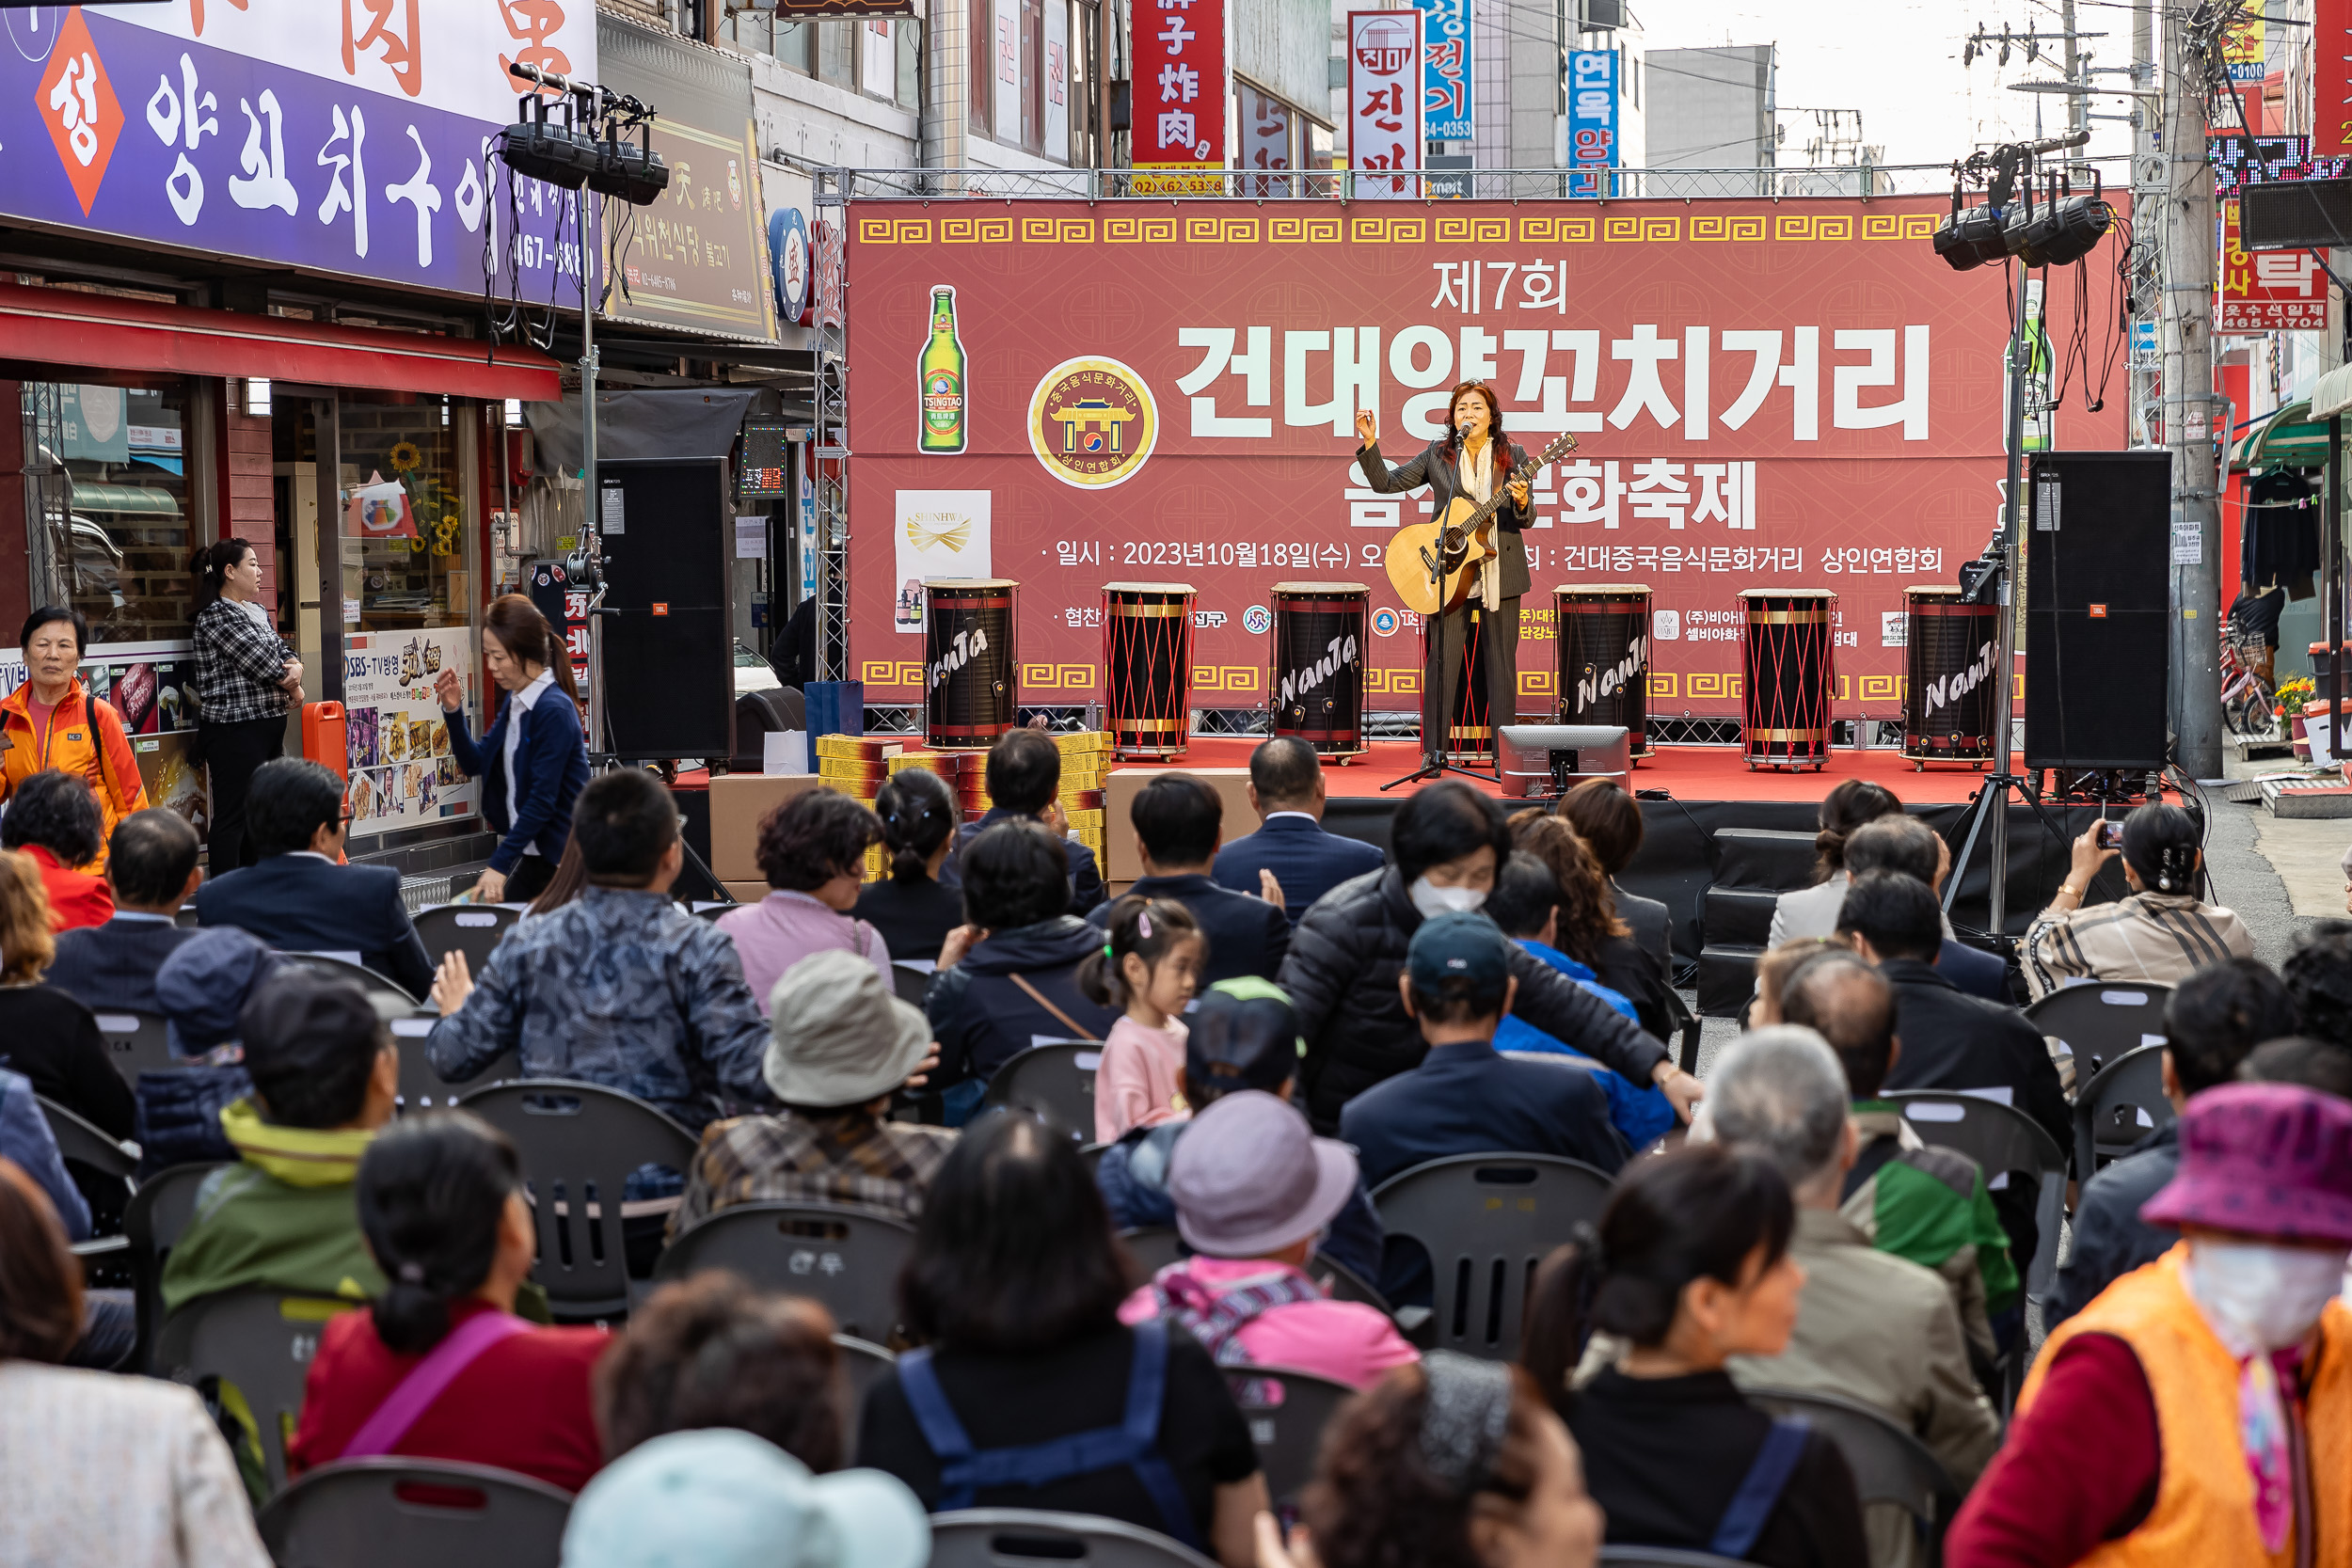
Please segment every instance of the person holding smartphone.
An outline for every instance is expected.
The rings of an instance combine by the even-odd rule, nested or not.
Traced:
[[[2022,963],[2034,999],[2080,980],[2176,983],[2208,963],[2253,955],[2250,934],[2232,910],[2202,901],[2203,865],[2196,820],[2178,806],[2153,802],[2136,808],[2121,822],[2095,822],[2072,847],[2070,870],[2046,909],[2037,915],[2025,939]],[[2114,903],[2084,904],[2091,879],[2109,860],[2121,857],[2129,895]]]

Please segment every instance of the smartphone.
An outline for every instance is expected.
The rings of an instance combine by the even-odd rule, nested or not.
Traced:
[[[2095,842],[2099,848],[2120,850],[2122,847],[2123,824],[2121,820],[2105,819],[2098,824]]]

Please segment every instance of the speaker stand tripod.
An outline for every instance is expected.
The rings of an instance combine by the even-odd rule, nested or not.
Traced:
[[[1442,620],[1449,611],[1441,609],[1438,614],[1422,616],[1422,766],[1412,772],[1379,786],[1381,793],[1421,781],[1439,779],[1448,771],[1486,782],[1499,782],[1499,772],[1490,775],[1449,761],[1447,743],[1454,692],[1442,689]],[[1444,531],[1440,530],[1436,549],[1424,553],[1423,560],[1429,571],[1432,603],[1445,605],[1443,566]],[[1499,757],[1499,717],[1489,712],[1489,727]],[[1464,641],[1465,667],[1470,647],[1467,636]]]

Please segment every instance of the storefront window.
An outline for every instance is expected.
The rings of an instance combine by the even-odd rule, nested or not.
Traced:
[[[176,378],[141,386],[27,382],[22,386],[21,403],[26,438],[27,536],[36,602],[67,603],[87,616],[96,644],[184,640],[193,610],[189,562],[193,548],[185,442],[187,385]]]
[[[419,396],[405,403],[342,402],[339,406],[339,545],[342,565],[342,621],[346,632],[395,631],[469,626],[471,619],[471,511],[466,502],[464,436],[469,426],[447,399]]]

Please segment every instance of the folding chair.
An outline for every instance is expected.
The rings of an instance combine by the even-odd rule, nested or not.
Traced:
[[[157,1372],[175,1382],[200,1388],[206,1379],[217,1380],[215,1396],[228,1413],[250,1423],[258,1437],[273,1492],[286,1484],[285,1447],[296,1426],[308,1370],[326,1322],[359,1306],[354,1301],[286,1295],[276,1291],[240,1290],[202,1297],[187,1304],[163,1321],[154,1356]]]
[[[1852,1473],[1858,1498],[1863,1504],[1884,1503],[1899,1507],[1913,1517],[1930,1566],[1940,1561],[1943,1534],[1961,1502],[1961,1491],[1936,1457],[1914,1435],[1870,1406],[1835,1396],[1764,1386],[1741,1386],[1747,1402],[1777,1416],[1799,1417],[1836,1444]]]
[[[1743,1568],[1739,1560],[1722,1558],[1708,1553],[1685,1551],[1664,1547],[1632,1544],[1603,1545],[1598,1560],[1603,1568]]]
[[[898,999],[920,1010],[924,1006],[926,995],[934,972],[930,966],[917,968],[905,962],[893,960],[892,976],[895,993]]]
[[[1278,1510],[1293,1504],[1312,1475],[1323,1432],[1341,1405],[1355,1395],[1356,1389],[1321,1376],[1282,1368],[1251,1366],[1226,1369],[1229,1385],[1250,1430],[1270,1495]]]
[[[2059,1039],[2075,1059],[2075,1083],[2081,1084],[2130,1052],[2165,1040],[2163,1015],[2172,989],[2163,984],[2092,982],[2064,987],[2024,1008],[2025,1016],[2040,1034]],[[2086,1180],[2090,1173],[2086,1169],[2077,1173]]]
[[[284,952],[278,956],[285,960],[330,978],[348,979],[358,983],[387,1019],[414,1011],[421,1001],[393,980],[362,965],[326,953]],[[402,1005],[398,1011],[390,1010],[391,1004]]]
[[[932,1550],[929,1568],[1216,1568],[1211,1560],[1170,1538],[1128,1523],[1095,1516],[1013,1509],[976,1509],[931,1515]]]
[[[1435,1287],[1435,1346],[1507,1361],[1517,1356],[1525,1301],[1541,1258],[1567,1240],[1576,1223],[1597,1219],[1609,1196],[1611,1178],[1581,1162],[1552,1156],[1498,1153],[1454,1156],[1425,1163],[1392,1177],[1371,1195],[1387,1234],[1417,1240],[1431,1258]]]
[[[136,1339],[129,1370],[144,1372],[150,1369],[156,1337],[165,1315],[159,1282],[167,1256],[194,1217],[199,1192],[206,1178],[227,1166],[219,1163],[206,1162],[173,1165],[139,1184],[125,1213],[124,1224],[136,1318]]]
[[[398,1106],[401,1113],[454,1106],[464,1086],[515,1080],[520,1076],[518,1058],[512,1049],[502,1053],[479,1073],[456,1085],[443,1079],[430,1062],[426,1044],[439,1014],[426,1007],[389,1022],[399,1054]]]
[[[981,1101],[985,1107],[1017,1106],[1032,1110],[1070,1133],[1074,1141],[1085,1142],[1094,1127],[1094,1075],[1101,1063],[1103,1048],[1099,1041],[1063,1041],[1036,1044],[1015,1055],[999,1069],[990,1082]]]
[[[169,1044],[167,1022],[159,1014],[125,1009],[110,1009],[95,1013],[95,1022],[108,1048],[109,1056],[118,1071],[135,1089],[141,1070],[167,1070],[190,1065],[174,1054]]]
[[[1988,1099],[1938,1089],[1883,1092],[1881,1099],[1895,1103],[1923,1141],[1967,1154],[1980,1164],[1988,1181],[2003,1173],[2021,1174],[2039,1182],[2036,1206],[2037,1245],[2025,1275],[2028,1300],[2042,1303],[2054,1278],[2066,1195],[2067,1157],[2041,1126],[2020,1111]]]
[[[1147,1278],[1155,1275],[1161,1268],[1180,1260],[1185,1254],[1180,1236],[1173,1227],[1153,1226],[1128,1229],[1120,1233],[1120,1240]]]
[[[405,1568],[426,1562],[437,1568],[557,1568],[572,1497],[537,1479],[481,1465],[385,1456],[340,1462],[309,1473],[272,1498],[255,1521],[264,1544],[278,1568]]]
[[[687,1171],[698,1145],[694,1135],[645,1101],[609,1087],[571,1080],[527,1079],[475,1088],[457,1102],[505,1133],[519,1149],[538,1236],[533,1277],[548,1292],[552,1313],[561,1321],[595,1321],[624,1316],[631,1302],[623,1230],[625,1187],[628,1175],[645,1164]]]
[[[849,1334],[837,1333],[832,1338],[840,1354],[846,1384],[846,1407],[843,1413],[842,1451],[845,1457],[855,1454],[863,1407],[868,1390],[895,1369],[896,1354],[881,1345]]]
[[[74,1175],[86,1194],[92,1196],[94,1208],[103,1207],[109,1227],[132,1197],[139,1156],[136,1146],[117,1140],[78,1114],[44,1097],[36,1098],[71,1174]],[[120,1196],[113,1204],[98,1205],[96,1196],[116,1182],[120,1184]],[[119,1250],[119,1245],[85,1243],[75,1249],[87,1255],[100,1251]]]
[[[725,1269],[756,1285],[815,1299],[827,1306],[842,1333],[880,1343],[889,1340],[898,1322],[896,1282],[913,1249],[914,1227],[898,1215],[847,1204],[755,1202],[723,1207],[678,1234],[661,1254],[653,1273],[657,1283],[665,1283],[710,1269]]]
[[[2169,1124],[2176,1115],[2162,1085],[2163,1044],[2151,1044],[2130,1050],[2108,1061],[2077,1089],[2074,1109],[2075,1177],[2086,1181],[2101,1167],[2126,1153],[2143,1135]]]
[[[521,916],[516,910],[495,904],[454,903],[423,910],[413,918],[413,925],[436,966],[451,949],[463,952],[470,974],[479,978],[495,949]]]

